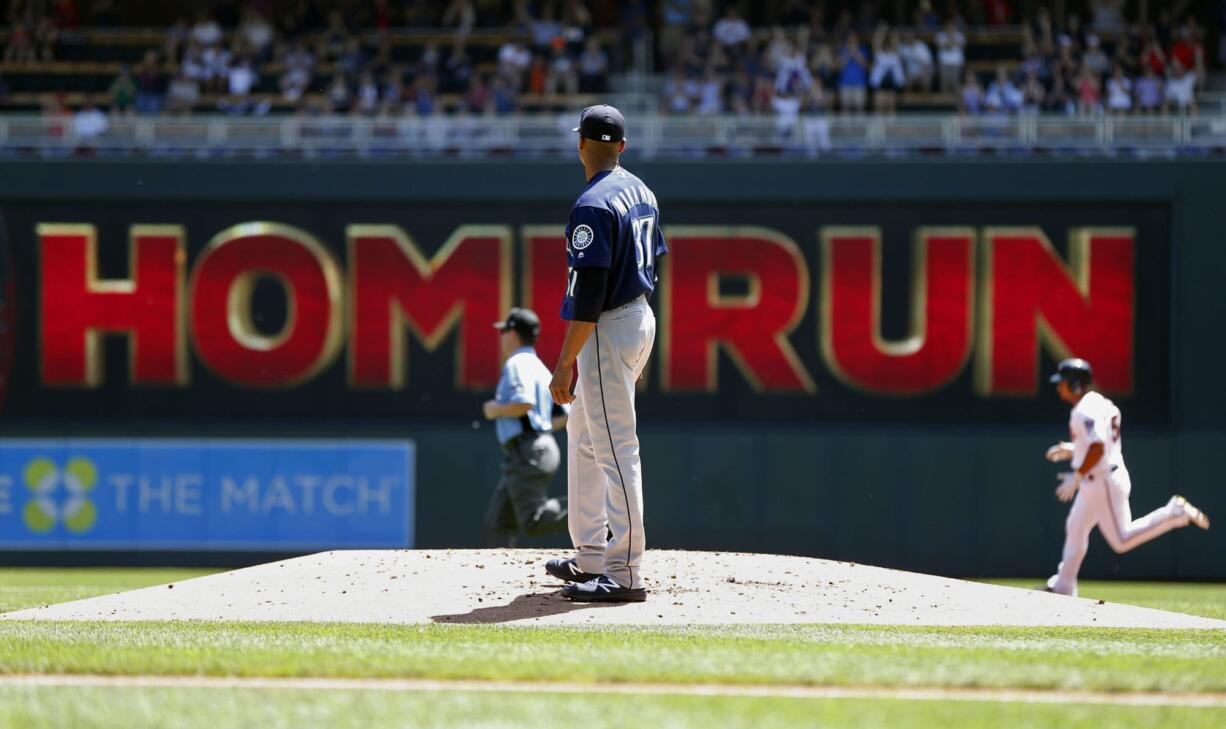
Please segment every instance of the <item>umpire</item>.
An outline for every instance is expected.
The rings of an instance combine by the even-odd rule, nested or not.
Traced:
[[[493,324],[499,331],[504,364],[494,398],[485,402],[483,408],[484,418],[495,421],[496,434],[504,454],[500,480],[487,510],[484,526],[488,546],[512,547],[519,532],[533,536],[566,531],[568,522],[565,499],[548,498],[549,484],[560,463],[560,452],[552,431],[565,426],[567,410],[559,410],[557,417],[553,417],[555,408],[549,388],[552,374],[537,355],[534,346],[540,331],[539,317],[529,309],[513,308],[505,321]]]

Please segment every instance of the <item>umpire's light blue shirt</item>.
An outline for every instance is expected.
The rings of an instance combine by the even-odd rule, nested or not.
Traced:
[[[519,403],[533,405],[527,413],[528,420],[534,430],[541,432],[552,432],[551,418],[553,402],[549,387],[552,375],[531,346],[524,346],[514,352],[505,362],[495,394],[495,400],[500,404]],[[499,443],[503,444],[524,432],[521,418],[500,417],[495,420],[496,433]]]

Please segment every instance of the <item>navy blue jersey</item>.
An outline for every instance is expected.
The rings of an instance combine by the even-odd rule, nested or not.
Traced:
[[[612,309],[654,290],[656,279],[656,260],[668,250],[660,228],[659,213],[655,196],[639,178],[620,167],[595,175],[574,204],[566,230],[568,265],[567,289],[561,312],[562,319],[573,319],[575,269],[587,267],[608,268],[609,273],[603,310]]]

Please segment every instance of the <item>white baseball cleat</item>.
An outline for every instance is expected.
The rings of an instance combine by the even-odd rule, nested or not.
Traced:
[[[1171,501],[1179,506],[1188,516],[1191,522],[1203,530],[1208,530],[1210,526],[1209,518],[1198,508],[1193,505],[1181,496],[1174,496]]]
[[[1058,589],[1058,582],[1056,576],[1052,576],[1042,587],[1035,589],[1054,594],[1075,597],[1077,596],[1077,590],[1075,586],[1071,590],[1066,588]]]

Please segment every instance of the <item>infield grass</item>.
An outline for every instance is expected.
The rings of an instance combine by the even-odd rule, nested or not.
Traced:
[[[215,573],[220,570],[211,569],[158,568],[135,567],[131,568],[0,568],[0,612],[77,600],[165,583],[180,581]]]
[[[1129,604],[1226,620],[1226,584],[1209,583],[1132,582],[1118,581],[1082,581],[1079,586],[1079,595],[1086,598],[1124,604]],[[1034,588],[1045,583],[1043,579],[995,579],[986,581],[996,584],[1025,588]]]
[[[272,727],[325,726],[521,727],[574,726],[565,717],[634,717],[628,725],[662,727],[951,727],[1225,727],[1226,709],[929,700],[600,694],[601,683],[620,683],[988,688],[1187,693],[1226,692],[1226,631],[1132,630],[1097,628],[934,628],[863,626],[754,626],[541,628],[477,625],[280,624],[180,622],[0,622],[0,674],[64,674],[471,679],[524,682],[552,681],[592,685],[592,695],[507,692],[331,690],[181,687],[0,686],[0,726],[35,727],[229,726]],[[0,610],[10,610],[188,579],[211,571],[131,569],[0,569]],[[1123,583],[1082,583],[1083,596],[1226,619],[1226,585]],[[1039,581],[997,581],[1029,588]]]
[[[517,628],[500,626],[327,624],[23,622],[0,622],[0,673],[174,674],[178,675],[394,677],[531,681],[848,685],[853,686],[918,686],[1214,692],[1226,691],[1226,631],[1184,631],[1036,628],[907,628],[852,626],[711,626],[695,627]]]
[[[603,726],[647,726],[659,729],[678,727],[752,727],[756,729],[815,727],[946,729],[953,727],[1008,727],[1012,729],[1047,729],[1064,726],[1076,729],[1175,727],[1182,729],[1215,729],[1226,724],[1226,710],[1166,707],[1000,704],[959,701],[930,701],[721,697],[516,694],[474,692],[299,691],[252,689],[96,688],[30,688],[0,687],[0,726],[59,727],[106,727],[173,726],[183,729],[215,729],[219,727],[297,728],[311,726],[337,728],[385,726],[534,729],[559,726],[573,727],[589,719]]]
[[[1090,628],[937,628],[873,626],[756,626],[540,628],[475,625],[274,624],[190,622],[0,622],[0,673],[67,673],[268,676],[461,678],[522,681],[635,682],[967,687],[1215,692],[1226,691],[1226,631],[1187,631]],[[11,609],[191,578],[208,570],[92,569],[50,570],[0,569],[0,603]],[[1157,607],[1180,607],[1196,615],[1222,616],[1226,586],[1085,583],[1084,594]]]

